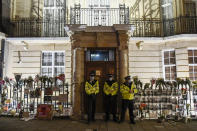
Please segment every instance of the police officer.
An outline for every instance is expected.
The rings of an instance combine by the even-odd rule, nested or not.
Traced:
[[[126,76],[128,77],[125,77],[125,82],[121,85],[120,90],[120,91],[122,95],[122,107],[121,116],[120,123],[124,121],[125,117],[125,113],[127,108],[129,109],[129,113],[130,121],[131,124],[135,124],[133,111],[134,107],[134,95],[138,92],[134,84],[134,82],[132,82],[130,76]]]
[[[114,79],[112,74],[108,74],[108,80],[104,83],[104,87],[103,90],[105,95],[105,99],[104,99],[106,103],[104,104],[106,104],[105,109],[106,115],[106,119],[104,120],[108,121],[109,120],[109,116],[111,112],[113,116],[113,120],[116,121],[117,121],[116,115],[117,111],[117,96],[118,88],[118,84]]]
[[[96,101],[96,96],[99,92],[99,83],[96,79],[95,81],[95,73],[93,70],[90,74],[90,78],[87,82],[86,80],[85,87],[85,91],[88,97],[88,123],[90,123],[90,121],[95,121],[95,117]]]

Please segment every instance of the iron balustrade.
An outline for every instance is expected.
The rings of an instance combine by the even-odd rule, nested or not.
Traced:
[[[70,23],[73,24],[87,24],[87,26],[111,26],[114,24],[129,24],[129,8],[128,8],[122,7],[124,8],[71,8],[70,19]]]
[[[95,19],[93,19],[93,16],[89,16],[87,12],[91,13],[95,11],[95,9],[83,9],[84,10],[80,9],[82,12],[77,13],[76,8],[71,11],[70,21],[65,20],[61,21],[50,20],[46,21],[42,20],[32,20],[28,19],[18,20],[12,20],[10,26],[8,26],[9,30],[8,36],[11,37],[65,37],[66,35],[64,28],[66,24],[86,24],[89,26],[111,26],[114,24],[131,24],[135,26],[135,30],[133,34],[134,37],[163,37],[176,35],[181,34],[196,34],[197,32],[197,16],[191,17],[183,16],[171,19],[164,20],[156,19],[132,19],[129,21],[127,14],[118,16],[117,14],[118,10],[116,9],[110,9],[108,13],[110,14],[105,18],[105,23],[106,24],[102,23],[101,15],[95,16]],[[101,12],[104,10],[97,10]],[[120,13],[123,14],[125,13]],[[94,22],[97,21],[96,23]]]
[[[72,105],[72,100],[71,98],[73,94],[72,93],[73,84],[70,85],[61,80],[58,80],[57,78],[39,77],[41,78],[29,79],[20,79],[15,81],[8,78],[5,78],[5,82],[4,80],[0,80],[0,109],[4,109],[4,111],[0,113],[0,115],[10,115],[10,110],[14,111],[18,113],[23,110],[23,111],[28,112],[35,114],[37,113],[37,109],[38,105],[43,104],[48,104],[53,105],[54,109],[54,110],[58,111],[60,110],[59,106],[62,105],[62,109],[71,109]],[[61,110],[60,114],[65,115]]]
[[[197,32],[197,16],[181,16],[176,18],[163,20],[157,19],[138,19],[132,20],[131,19],[130,24],[133,24],[135,26],[135,30],[133,36],[136,37],[163,37],[176,35],[183,34],[196,34]]]

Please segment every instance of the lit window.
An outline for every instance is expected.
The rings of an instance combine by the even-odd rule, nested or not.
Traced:
[[[190,80],[197,80],[197,49],[189,49],[188,52],[188,56],[189,68],[189,72]]]
[[[55,76],[59,76],[57,75],[62,74],[64,73],[65,65],[65,56],[64,52],[42,52],[42,66],[41,71],[42,76],[51,76],[49,77]]]
[[[165,51],[163,52],[163,56],[164,72],[164,79],[167,81],[171,81],[175,80],[177,76],[176,71],[176,64],[175,51],[173,50],[167,50],[169,51]]]
[[[88,50],[86,53],[86,61],[115,61],[114,52],[114,50]]]

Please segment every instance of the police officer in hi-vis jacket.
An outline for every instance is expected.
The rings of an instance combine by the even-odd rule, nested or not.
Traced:
[[[109,120],[109,116],[111,112],[113,116],[113,120],[116,121],[117,121],[116,115],[117,111],[117,98],[118,88],[118,84],[114,79],[112,74],[108,74],[108,79],[105,81],[103,90],[105,95],[105,99],[104,99],[106,103],[105,102],[106,106],[105,104],[106,119],[104,120],[108,121]]]
[[[131,124],[135,124],[133,111],[134,107],[134,97],[135,95],[138,91],[135,86],[134,82],[131,81],[131,77],[130,76],[126,76],[128,77],[125,77],[125,81],[120,87],[120,91],[122,95],[122,107],[120,123],[124,121],[125,117],[125,113],[127,108],[129,109],[129,113],[130,121]]]
[[[95,81],[95,73],[93,70],[90,74],[90,78],[87,82],[86,80],[85,87],[85,91],[88,97],[88,124],[91,121],[95,121],[95,117],[96,103],[96,96],[99,92],[99,83],[96,79]]]

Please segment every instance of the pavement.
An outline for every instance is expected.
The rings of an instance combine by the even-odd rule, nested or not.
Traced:
[[[129,122],[127,121],[123,123],[119,124],[112,121],[105,122],[101,120],[96,120],[95,122],[88,124],[84,121],[74,121],[69,119],[65,119],[45,120],[38,120],[22,121],[17,118],[1,117],[0,118],[0,131],[197,131],[197,121],[192,121],[187,124],[185,124],[181,122],[174,122],[170,121],[170,122],[157,123],[157,121],[151,120],[149,120],[137,121],[135,125],[129,124]]]

